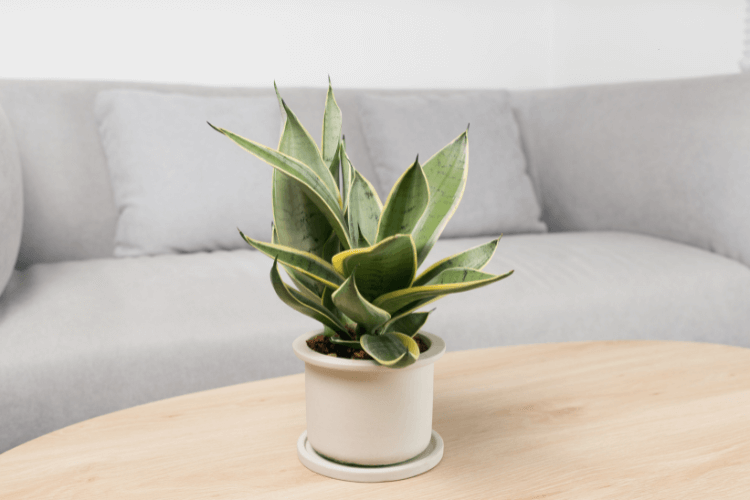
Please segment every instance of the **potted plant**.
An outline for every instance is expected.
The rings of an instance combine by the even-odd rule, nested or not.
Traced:
[[[421,166],[418,159],[400,176],[383,205],[371,183],[352,166],[341,131],[342,116],[329,81],[320,148],[278,94],[283,124],[277,150],[209,125],[273,167],[273,219],[272,242],[261,242],[239,233],[250,245],[274,259],[271,271],[271,282],[280,299],[294,309],[321,322],[323,331],[300,336],[293,344],[295,352],[306,364],[307,439],[314,450],[330,461],[357,466],[385,466],[410,460],[428,447],[432,433],[433,364],[446,349],[441,338],[420,330],[430,313],[417,310],[447,294],[471,290],[500,280],[512,274],[492,275],[481,271],[494,254],[499,238],[440,261],[418,274],[418,269],[438,239],[462,197],[468,170],[468,129]],[[284,268],[294,286],[282,280],[277,266]]]

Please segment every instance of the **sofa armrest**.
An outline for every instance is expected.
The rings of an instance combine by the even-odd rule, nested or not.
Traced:
[[[1,295],[13,271],[18,255],[21,240],[23,217],[23,193],[22,174],[19,154],[16,142],[11,126],[3,109],[0,106],[0,293]]]
[[[737,74],[681,80],[619,84],[520,92],[514,94],[514,105],[531,171],[543,206],[543,218],[552,231],[619,230],[658,236],[710,250],[750,265],[750,102],[750,75]]]

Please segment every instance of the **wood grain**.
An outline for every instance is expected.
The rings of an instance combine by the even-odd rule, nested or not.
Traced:
[[[517,346],[450,353],[436,365],[434,426],[446,442],[443,462],[427,474],[397,482],[369,485],[329,479],[308,471],[296,458],[296,440],[305,427],[303,375],[295,375],[197,393],[137,407],[96,418],[43,436],[0,455],[0,499],[272,499],[285,498],[326,499],[440,499],[665,499],[750,498],[750,349],[684,342],[618,341]]]

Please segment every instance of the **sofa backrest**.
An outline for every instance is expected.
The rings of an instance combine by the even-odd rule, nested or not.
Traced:
[[[17,267],[22,268],[35,263],[106,257],[112,256],[117,215],[104,154],[101,144],[94,114],[94,99],[100,90],[115,88],[134,88],[170,92],[182,92],[195,95],[234,96],[274,95],[272,85],[264,89],[207,87],[145,83],[0,80],[0,105],[5,111],[15,134],[23,169],[24,199],[23,233]],[[342,109],[348,152],[356,167],[367,177],[376,182],[357,117],[354,91],[336,91],[337,101]],[[320,137],[326,88],[315,89],[281,89],[285,99],[314,137]]]
[[[658,236],[710,250],[750,265],[750,75],[737,74],[684,80],[633,83],[519,92],[512,94],[529,167],[543,210],[543,218],[551,231],[619,230]]]

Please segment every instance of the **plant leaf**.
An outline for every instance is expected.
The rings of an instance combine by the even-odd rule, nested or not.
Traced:
[[[272,177],[272,203],[275,225],[280,228],[282,244],[308,252],[321,257],[323,252],[322,246],[328,237],[333,231],[324,214],[305,193],[303,189],[296,180],[290,178],[274,169]],[[295,157],[294,151],[286,146],[292,141],[284,138],[287,129],[287,136],[294,133],[290,128],[286,129],[287,115],[283,101],[274,81],[274,88],[280,109],[281,119],[281,130],[277,149],[282,153]],[[296,278],[305,283],[304,278],[298,274]],[[289,268],[285,267],[291,277],[294,273]],[[317,290],[320,288],[316,285],[311,288]],[[301,161],[301,158],[294,158]]]
[[[329,84],[324,113],[321,146],[322,159],[325,164],[330,165],[338,149],[341,136],[342,124],[342,113],[335,99],[329,76]]]
[[[406,351],[413,362],[419,359],[419,344],[409,335],[398,332],[393,333],[401,342],[406,347]]]
[[[361,344],[359,340],[345,340],[341,338],[337,335],[330,337],[332,343],[341,345],[357,349],[362,349]]]
[[[382,327],[381,332],[386,333],[393,331],[402,333],[411,337],[413,337],[426,322],[432,311],[427,312],[417,312],[419,313],[407,312],[393,317]]]
[[[321,180],[331,196],[337,200],[341,209],[341,203],[338,187],[329,169],[330,162],[324,162],[316,143],[295,115],[282,99],[287,118],[283,135],[278,150],[308,166]]]
[[[334,269],[331,265],[319,257],[309,253],[281,245],[277,245],[272,243],[261,242],[248,237],[240,231],[240,233],[247,243],[272,258],[277,259],[283,264],[290,267],[295,271],[299,272],[326,286],[336,289],[342,284],[344,280]]]
[[[304,274],[296,271],[289,266],[285,266],[282,262],[282,266],[294,283],[302,293],[306,293],[308,291],[313,294],[319,299],[323,292],[323,291],[328,289],[330,289],[318,281],[310,278]],[[272,232],[272,238],[271,242],[275,245],[279,245],[278,235],[274,224]],[[287,247],[292,245],[283,245]],[[240,233],[242,235],[241,230]]]
[[[397,235],[386,239],[374,246],[344,251],[336,255],[332,260],[333,267],[338,273],[347,278],[357,269],[357,287],[359,291],[366,300],[370,301],[388,292],[410,287],[416,272],[416,251],[411,235]]]
[[[315,204],[338,235],[343,245],[347,248],[351,247],[348,236],[347,228],[345,228],[339,200],[331,194],[318,176],[308,166],[285,154],[267,147],[223,129],[215,127],[209,123],[213,128],[231,139],[240,146],[271,165],[278,171],[299,183],[304,193]],[[274,215],[280,240],[284,242],[285,235],[280,226],[276,207],[274,207]],[[326,170],[330,177],[330,172]],[[275,194],[279,190],[275,189]]]
[[[427,208],[430,196],[430,190],[427,179],[417,159],[402,175],[392,189],[383,208],[378,227],[377,236],[374,242],[379,242],[388,237],[400,234],[410,234]]]
[[[468,129],[427,161],[424,166],[424,172],[430,188],[430,197],[428,205],[423,215],[412,232],[417,248],[419,265],[423,262],[455,212],[463,195],[467,179],[469,151],[468,146]]]
[[[339,152],[341,164],[342,180],[342,196],[345,212],[348,210],[350,202],[352,187],[355,178],[353,174],[354,173],[354,169],[346,152],[344,139],[342,138],[339,145]],[[351,225],[350,228],[350,235],[353,238],[351,230]]]
[[[340,160],[340,153],[338,148],[337,148],[333,158],[330,162],[328,167],[332,175],[337,186],[340,185],[340,169],[341,165]],[[345,208],[341,211],[345,212]],[[342,201],[343,199],[343,192],[342,194]]]
[[[390,319],[391,315],[387,312],[373,305],[364,298],[357,289],[355,278],[356,270],[347,279],[332,295],[332,299],[337,308],[359,325],[363,326],[370,333]]]
[[[415,279],[413,286],[419,286],[426,283],[440,274],[443,270],[454,268],[468,268],[478,270],[482,270],[494,255],[500,239],[500,237],[487,243],[475,247],[444,259],[432,265]]]
[[[362,234],[369,245],[375,242],[377,236],[378,226],[381,215],[383,209],[383,205],[377,193],[371,183],[352,167],[353,177],[351,191],[349,195],[348,217],[350,234],[354,246],[350,248],[356,248],[359,233]]]
[[[448,294],[466,291],[493,283],[511,275],[514,271],[501,275],[493,275],[466,268],[447,269],[425,285],[395,291],[383,295],[374,300],[373,304],[393,314],[414,302],[429,299]]]
[[[393,365],[407,355],[407,349],[399,337],[391,333],[383,335],[375,335],[365,334],[360,339],[361,347],[381,365],[389,366]]]
[[[270,274],[273,287],[280,299],[289,306],[301,313],[313,318],[321,323],[337,332],[346,331],[345,327],[331,312],[327,310],[320,304],[310,300],[302,294],[296,290],[287,286],[283,281],[278,271],[278,259],[275,259]]]
[[[338,254],[341,250],[340,246],[340,242],[335,232],[332,231],[330,236],[326,242],[323,247],[322,257],[325,261],[330,263],[334,255]]]

